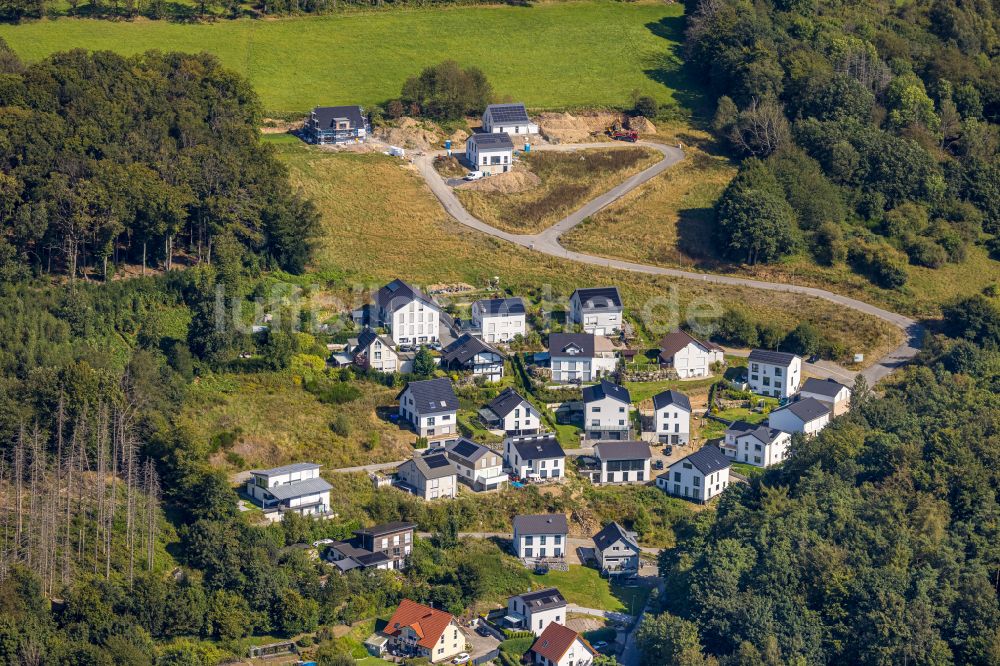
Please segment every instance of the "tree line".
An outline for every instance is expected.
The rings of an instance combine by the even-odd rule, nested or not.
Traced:
[[[309,239],[319,219],[311,204],[292,190],[284,167],[258,139],[260,112],[256,95],[244,79],[222,68],[213,56],[153,52],[131,57],[80,50],[58,54],[24,67],[4,43],[0,42],[2,81],[0,92],[0,274],[8,280],[22,275],[63,273],[73,280],[81,277],[107,279],[119,268],[131,263],[144,273],[149,266],[169,270],[178,257],[189,263],[216,263],[236,270],[275,267],[301,273],[309,257]]]
[[[1000,658],[1000,506],[1000,392],[1000,308],[994,299],[977,296],[949,305],[940,333],[930,337],[918,361],[890,380],[878,398],[862,383],[855,385],[851,411],[810,440],[795,436],[790,460],[745,484],[730,485],[714,512],[699,513],[678,528],[678,549],[664,552],[658,564],[667,584],[661,611],[644,623],[640,635],[646,664],[671,665],[888,664],[995,664]]]
[[[685,39],[690,64],[704,79],[718,101],[711,127],[730,152],[744,158],[740,171],[716,205],[717,231],[723,255],[745,264],[771,263],[797,252],[806,252],[823,265],[845,264],[883,288],[899,288],[907,282],[909,265],[932,268],[963,261],[971,244],[986,244],[996,258],[1000,228],[1000,133],[1000,72],[996,58],[1000,17],[993,5],[945,0],[903,6],[881,1],[854,4],[821,0],[786,1],[706,0],[693,4]]]

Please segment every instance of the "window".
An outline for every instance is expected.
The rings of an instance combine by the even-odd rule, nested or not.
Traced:
[[[540,540],[539,544],[544,546],[547,542],[547,536],[543,535],[541,537],[540,535]]]
[[[751,371],[755,373],[760,371],[759,370],[759,366],[757,363],[753,363],[752,365],[751,363]]]
[[[529,546],[533,544],[533,536],[529,535],[524,537],[524,541],[525,545]]]
[[[782,368],[778,367],[776,367],[774,373],[775,376],[778,377],[782,376]]]
[[[692,485],[697,486],[695,487],[700,486],[700,477],[696,476],[694,476],[692,481]]]
[[[681,481],[681,472],[675,470],[674,475],[674,481],[678,482]]]
[[[554,535],[554,543],[557,545],[561,545],[561,541],[562,537],[561,535]]]

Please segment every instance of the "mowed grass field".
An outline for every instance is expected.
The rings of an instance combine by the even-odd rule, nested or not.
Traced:
[[[635,313],[654,337],[661,336],[696,311],[721,314],[726,306],[737,306],[789,330],[803,320],[811,321],[853,351],[863,351],[872,359],[898,344],[899,331],[881,321],[817,299],[640,274],[581,264],[537,253],[470,230],[448,217],[414,168],[401,161],[379,154],[335,153],[312,148],[286,136],[269,140],[290,169],[292,183],[314,202],[324,216],[313,270],[332,279],[332,290],[355,307],[361,304],[357,286],[376,286],[398,276],[421,285],[462,282],[480,287],[496,276],[504,287],[526,297],[539,294],[544,285],[550,285],[552,299],[563,303],[577,287],[611,284],[619,286],[629,310]]]
[[[105,49],[128,54],[154,49],[213,53],[228,67],[248,77],[260,96],[266,113],[277,116],[302,115],[314,106],[357,103],[370,106],[397,97],[405,79],[446,58],[483,69],[498,96],[520,100],[535,109],[630,105],[632,90],[655,96],[663,105],[674,102],[672,89],[682,85],[677,47],[683,32],[683,5],[643,0],[634,2],[592,1],[543,2],[529,7],[481,6],[391,10],[263,20],[244,19],[188,24],[146,20],[116,21],[64,18],[0,26],[0,34],[25,61],[37,60],[53,52],[74,48]]]

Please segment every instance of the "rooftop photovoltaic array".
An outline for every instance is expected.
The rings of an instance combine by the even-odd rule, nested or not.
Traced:
[[[494,121],[500,123],[528,123],[529,121],[524,105],[497,105],[490,108],[491,115]]]

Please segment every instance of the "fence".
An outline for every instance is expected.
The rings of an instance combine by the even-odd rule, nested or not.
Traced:
[[[494,660],[498,658],[500,653],[499,648],[494,648],[493,650],[485,654],[475,658],[471,662],[474,666],[479,666]]]

